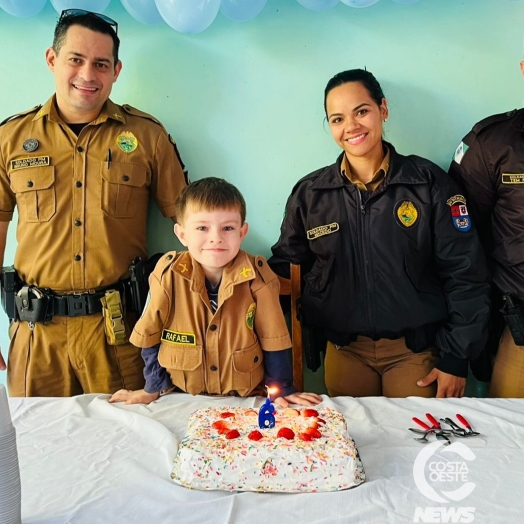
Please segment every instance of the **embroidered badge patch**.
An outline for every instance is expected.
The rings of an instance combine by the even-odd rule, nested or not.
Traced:
[[[469,146],[463,142],[461,142],[456,149],[455,152],[453,160],[458,164],[460,165],[461,162],[465,154],[469,148]]]
[[[471,220],[467,209],[466,202],[465,198],[461,195],[455,195],[447,200],[447,204],[450,206],[451,212],[452,222],[454,226],[458,231],[465,232],[469,231],[471,228]]]
[[[246,314],[246,324],[249,329],[253,330],[254,323],[256,310],[256,305],[257,304],[253,303],[249,306],[247,313]]]
[[[411,201],[398,201],[395,207],[395,213],[398,223],[402,226],[406,228],[410,228],[416,224],[418,220],[419,216],[419,210],[417,204]]]
[[[183,345],[196,345],[196,339],[195,334],[185,333],[172,331],[165,329],[163,329],[161,340],[169,343]]]
[[[339,229],[339,224],[335,222],[330,224],[326,225],[319,226],[313,229],[307,231],[307,236],[308,240],[312,240],[338,231]]]
[[[502,183],[505,184],[524,184],[524,174],[511,174],[505,173],[503,174],[502,175]]]
[[[46,166],[50,165],[50,156],[42,156],[40,157],[35,157],[23,158],[11,161],[11,170],[16,170],[20,169],[37,167],[42,166]]]
[[[130,153],[136,150],[138,146],[138,140],[132,132],[124,132],[118,136],[116,141],[119,148],[125,153]]]
[[[30,153],[35,151],[39,147],[39,143],[37,139],[32,139],[32,138],[25,141],[24,142],[22,147],[24,151],[28,152]]]

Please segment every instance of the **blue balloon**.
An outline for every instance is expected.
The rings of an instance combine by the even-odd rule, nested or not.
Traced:
[[[126,10],[133,18],[142,23],[148,25],[158,25],[164,22],[153,0],[120,0],[123,6]]]
[[[1,8],[10,15],[22,18],[26,18],[34,16],[40,12],[45,5],[47,0],[0,0],[0,8]]]
[[[380,0],[340,0],[340,1],[349,6],[354,7],[361,8],[370,6],[378,2]]]
[[[234,21],[246,21],[250,20],[256,16],[262,11],[268,0],[222,0],[220,8],[221,13],[228,18]]]
[[[337,4],[339,0],[297,0],[297,2],[308,9],[316,11],[324,11],[333,7]]]
[[[50,0],[52,5],[58,13],[61,13],[63,10],[76,8],[85,10],[97,13],[102,13],[106,9],[110,2],[110,0]]]
[[[216,17],[220,7],[220,0],[155,0],[156,6],[160,14],[166,23],[178,32],[189,34],[199,33],[209,27]]]

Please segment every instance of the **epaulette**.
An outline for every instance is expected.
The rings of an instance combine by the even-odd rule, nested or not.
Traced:
[[[264,257],[259,255],[255,257],[255,265],[258,272],[261,276],[265,284],[273,280],[277,277],[273,271],[272,271]]]
[[[123,104],[122,107],[128,114],[153,121],[155,123],[163,127],[163,126],[160,121],[156,119],[156,118],[149,114],[139,110],[127,104]]]
[[[177,251],[171,251],[164,254],[158,261],[153,272],[157,277],[160,280],[162,276],[169,268],[177,258]]]
[[[36,112],[43,106],[39,105],[38,105],[33,108],[23,112],[12,115],[8,117],[1,122],[0,121],[0,126],[1,126],[12,120],[25,116],[34,112]]]
[[[477,135],[485,129],[490,126],[496,123],[502,122],[508,120],[512,118],[516,115],[518,110],[514,108],[514,110],[490,116],[484,119],[479,122],[473,127],[472,132]]]

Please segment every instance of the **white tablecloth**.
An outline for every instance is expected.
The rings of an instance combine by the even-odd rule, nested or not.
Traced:
[[[356,441],[367,476],[366,483],[353,489],[340,492],[304,494],[272,494],[189,490],[173,483],[169,476],[178,443],[184,435],[189,415],[195,409],[213,406],[259,406],[262,399],[193,397],[185,394],[171,394],[148,406],[110,405],[106,395],[88,395],[65,399],[9,399],[17,434],[22,483],[22,516],[24,524],[101,523],[113,524],[212,523],[278,524],[282,522],[339,524],[346,523],[468,522],[483,523],[523,523],[524,496],[524,400],[445,399],[325,398],[323,405],[337,408],[345,415],[350,433]],[[482,435],[478,437],[453,440],[463,443],[475,458],[464,458],[464,453],[446,451],[441,447],[423,460],[419,453],[430,448],[415,441],[407,430],[413,416],[423,417],[427,411],[440,418],[462,413]],[[449,500],[444,494],[467,483],[475,483],[473,491],[460,501]],[[446,468],[451,477],[444,481],[437,478],[439,468]],[[430,488],[429,497],[421,492],[421,477]],[[432,500],[436,493],[444,502]]]

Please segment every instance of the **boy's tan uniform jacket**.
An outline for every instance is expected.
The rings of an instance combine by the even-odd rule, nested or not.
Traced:
[[[136,325],[130,339],[137,347],[152,347],[160,342],[159,362],[170,374],[174,385],[191,394],[203,393],[221,395],[238,393],[241,397],[251,394],[263,382],[264,372],[262,349],[266,351],[277,351],[291,347],[290,337],[279,303],[279,281],[262,256],[255,257],[241,250],[238,254],[224,269],[219,290],[217,311],[213,314],[205,284],[205,277],[201,267],[186,251],[179,254],[173,252],[167,253],[158,263],[150,278],[150,300],[142,316]]]

